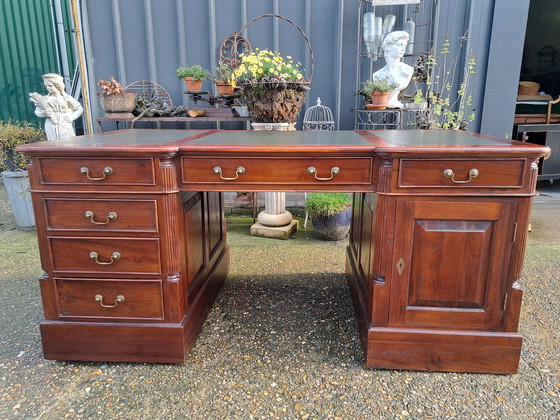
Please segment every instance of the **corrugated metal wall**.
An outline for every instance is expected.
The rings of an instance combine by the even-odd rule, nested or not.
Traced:
[[[198,64],[210,69],[217,63],[219,45],[225,37],[238,30],[250,19],[266,13],[279,14],[295,21],[305,32],[311,41],[315,62],[315,72],[305,108],[315,104],[317,95],[321,97],[323,104],[331,108],[339,129],[353,129],[356,85],[356,60],[358,48],[358,0],[209,0],[205,1],[185,0],[103,0],[89,1],[81,0],[90,86],[94,87],[98,80],[114,75],[124,84],[139,80],[153,80],[161,84],[169,91],[175,104],[187,103],[188,98],[182,94],[183,84],[175,75],[175,70],[179,65]],[[508,45],[503,69],[492,68],[492,76],[486,73],[492,41],[499,45],[501,38],[493,28],[494,22],[516,22],[508,29],[514,33],[513,40],[524,34],[524,6],[529,0],[470,0],[437,0],[440,7],[437,24],[439,35],[436,40],[440,45],[446,33],[451,41],[451,56],[460,55],[456,80],[460,80],[468,53],[473,50],[477,57],[477,72],[473,80],[473,109],[477,117],[470,130],[477,131],[484,126],[487,133],[494,132],[504,136],[510,118],[513,122],[513,111],[493,127],[491,113],[501,112],[492,102],[505,96],[510,102],[516,88],[511,84],[517,76],[515,66],[519,64],[523,45]],[[301,62],[309,69],[309,57],[302,35],[286,22],[276,19],[261,19],[248,27],[246,35],[254,47],[274,49]],[[492,82],[498,76],[506,82],[502,90],[487,94],[488,86],[495,87]],[[461,53],[457,51],[459,40],[467,32],[470,37]],[[92,105],[94,117],[103,113],[94,96]],[[210,81],[206,80],[205,88],[212,89]],[[485,100],[493,107],[485,107]],[[516,55],[516,47],[519,51],[519,61]]]
[[[59,71],[53,27],[53,23],[49,1],[43,0],[2,0],[0,10],[0,120],[6,120],[11,119],[37,122],[40,120],[33,114],[34,108],[28,99],[28,93],[33,91],[44,92],[41,74]]]
[[[88,25],[86,48],[89,65],[89,80],[92,87],[101,79],[114,75],[123,85],[138,80],[155,80],[168,90],[175,105],[187,102],[188,98],[182,94],[183,81],[177,79],[175,71],[179,65],[199,64],[210,70],[217,64],[219,46],[224,39],[254,17],[267,13],[279,14],[296,22],[311,40],[315,63],[315,71],[306,107],[315,104],[317,96],[321,97],[323,104],[330,107],[338,118],[339,126],[349,128],[353,127],[353,113],[355,84],[356,20],[356,0],[228,0],[189,1],[179,0],[145,0],[141,1],[98,0],[82,2],[84,20]],[[253,47],[272,49],[291,56],[309,70],[311,58],[303,37],[295,27],[280,19],[264,18],[248,26],[246,34]],[[103,113],[95,100],[92,105],[94,114]],[[210,80],[206,80],[204,88],[212,89]]]

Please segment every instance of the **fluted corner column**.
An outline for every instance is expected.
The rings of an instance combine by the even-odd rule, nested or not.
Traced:
[[[278,226],[287,226],[292,220],[292,214],[286,210],[285,203],[286,192],[265,192],[265,207],[264,211],[260,212],[258,216],[258,222],[265,226],[277,227]]]

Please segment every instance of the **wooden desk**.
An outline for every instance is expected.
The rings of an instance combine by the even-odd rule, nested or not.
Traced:
[[[353,222],[347,252],[347,276],[357,316],[368,368],[507,373],[516,373],[523,339],[517,331],[522,294],[520,280],[530,210],[537,177],[537,159],[550,151],[547,147],[450,131],[264,132],[204,130],[126,130],[20,146],[20,150],[32,158],[30,175],[44,277],[40,281],[45,317],[40,327],[45,358],[52,359],[183,363],[228,272],[229,256],[221,191],[342,191],[354,193]],[[307,173],[308,166],[317,167],[319,177],[328,177],[333,166],[340,167],[340,174],[324,182]],[[233,178],[237,167],[244,166],[247,171],[234,180],[223,180],[212,169],[221,165],[224,178]]]

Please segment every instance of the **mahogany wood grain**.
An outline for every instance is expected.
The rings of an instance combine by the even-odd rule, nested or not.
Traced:
[[[186,254],[185,257],[187,262],[186,267],[185,279],[189,294],[197,283],[203,279],[202,275],[206,265],[206,229],[203,202],[203,193],[200,192],[190,198],[183,204],[184,212],[183,214],[185,227],[189,234],[184,236]]]
[[[41,169],[42,178],[41,181],[44,184],[82,184],[105,185],[145,185],[149,186],[154,185],[155,181],[154,176],[154,164],[153,159],[123,158],[41,158],[38,162]],[[107,167],[112,168],[112,174],[104,174],[103,170]],[[88,174],[82,172],[80,168],[89,168]],[[104,178],[97,180],[92,180],[88,178]]]
[[[146,200],[142,199],[105,199],[97,197],[82,198],[78,199],[56,197],[45,197],[43,201],[48,231],[65,231],[69,230],[115,232],[133,232],[158,233],[157,214],[157,199]],[[108,218],[111,212],[117,214],[115,219]],[[87,217],[85,212],[93,212],[93,217]]]
[[[490,187],[496,190],[501,188],[518,189],[524,186],[524,175],[526,171],[527,159],[502,159],[498,162],[494,160],[474,159],[447,159],[400,159],[399,178],[398,187],[422,188],[431,187],[472,189],[473,188]],[[444,177],[443,173],[447,168],[452,170],[456,181],[463,182],[468,181],[463,184],[454,183],[452,179]],[[476,169],[480,172],[477,177],[469,181],[469,172],[472,169]]]
[[[407,369],[414,370],[506,374],[516,373],[518,368],[522,339],[518,333],[496,332],[467,332],[427,330],[425,329],[379,328],[371,327],[368,332],[368,343],[366,361],[366,365],[370,367],[388,369]]]
[[[368,368],[505,373],[516,372],[523,338],[517,333],[522,295],[520,282],[532,196],[536,195],[537,160],[551,150],[543,146],[451,131],[371,131],[323,133],[300,132],[283,134],[210,130],[126,130],[21,146],[20,150],[33,159],[30,174],[42,266],[46,273],[40,281],[45,319],[40,325],[45,356],[52,359],[183,363],[230,269],[221,191],[354,191],[354,209],[347,255],[346,271]],[[116,220],[97,226],[83,214],[88,210],[94,212],[96,221],[103,221],[111,210],[119,214]],[[110,307],[118,294],[125,296],[124,303],[107,309],[94,300],[99,293]],[[247,172],[232,180],[223,180],[212,169],[220,165],[224,177],[234,178],[237,167],[243,166]],[[318,180],[307,171],[314,165],[318,177],[329,178],[333,167],[340,167],[340,173],[327,180]],[[114,171],[100,180],[88,180],[81,168],[88,167],[90,177],[101,177],[106,165]],[[95,250],[100,262],[109,262],[113,251],[122,255],[111,264],[98,264],[89,256]],[[476,167],[480,174],[466,183],[468,171]],[[453,170],[455,181],[442,175],[445,169]]]
[[[93,318],[104,318],[114,320],[143,319],[163,320],[163,311],[162,286],[161,281],[143,281],[116,279],[105,280],[91,279],[66,279],[56,278],[60,315],[60,319]],[[118,296],[123,296],[125,301],[118,303],[114,302]],[[94,299],[98,295],[103,296],[103,301],[99,302]],[[102,305],[115,307],[103,307]]]
[[[66,273],[128,274],[161,275],[162,271],[160,256],[160,246],[158,238],[149,238],[113,237],[109,238],[95,237],[65,237],[53,236],[48,238],[52,254],[53,265],[55,274]],[[91,252],[97,252],[99,263],[90,257]],[[112,259],[112,255],[115,251],[121,254],[119,259]]]
[[[496,328],[501,324],[502,304],[506,291],[505,283],[509,273],[509,261],[515,221],[516,204],[477,199],[472,201],[444,199],[430,201],[412,200],[398,200],[397,205],[396,226],[391,283],[391,302],[390,325],[401,324],[440,327],[485,328]],[[400,259],[405,263],[401,273],[397,266]]]
[[[269,156],[257,157],[232,156],[225,158],[183,157],[181,161],[182,167],[182,177],[181,182],[185,188],[194,185],[201,186],[208,191],[240,191],[251,190],[268,191],[272,185],[276,188],[283,185],[285,190],[296,190],[311,191],[315,189],[343,189],[351,191],[371,190],[372,184],[372,173],[373,159],[368,157],[360,158],[335,157],[331,158],[318,158],[314,156],[294,157],[287,159]],[[223,171],[223,178],[235,178],[237,168],[241,167],[245,168],[245,173],[238,175],[237,179],[225,181],[217,174],[213,172],[213,168],[219,166]],[[333,178],[328,180],[317,180],[313,174],[308,173],[309,167],[316,167],[318,178]],[[331,169],[336,167],[340,168],[340,174],[331,176]]]

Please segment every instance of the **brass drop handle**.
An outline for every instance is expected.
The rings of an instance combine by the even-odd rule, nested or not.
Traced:
[[[472,168],[468,173],[468,179],[464,180],[455,180],[454,177],[455,175],[452,169],[445,169],[442,174],[444,178],[452,179],[451,180],[452,182],[460,184],[468,183],[469,182],[473,179],[479,176],[479,170],[475,168]]]
[[[314,167],[312,166],[307,169],[308,173],[312,175],[318,180],[323,181],[327,181],[333,179],[333,177],[339,174],[340,172],[340,168],[338,167],[332,167],[330,172],[331,176],[328,178],[317,177],[318,170]]]
[[[223,177],[222,174],[222,168],[219,166],[217,166],[213,168],[213,173],[219,175],[222,180],[227,180],[227,181],[231,180],[235,180],[240,176],[238,175],[242,175],[246,173],[246,169],[245,168],[241,166],[237,167],[236,172],[236,176],[232,178]]]
[[[99,261],[98,258],[99,256],[97,252],[93,251],[89,252],[89,257],[94,260],[97,264],[102,265],[109,265],[113,263],[115,261],[120,259],[121,258],[121,254],[117,251],[113,252],[110,258],[110,261],[108,262]]]
[[[104,297],[100,294],[96,294],[95,297],[95,301],[99,302],[102,307],[107,308],[116,308],[119,303],[123,303],[125,301],[125,297],[122,295],[118,295],[115,300],[115,304],[113,305],[107,305],[103,303],[103,301]]]
[[[107,224],[111,221],[113,221],[117,219],[117,213],[115,212],[109,212],[106,217],[106,221],[102,222],[98,221],[95,221],[94,218],[95,215],[93,211],[87,210],[84,214],[86,218],[89,218],[92,223],[102,225]]]
[[[81,173],[86,175],[86,176],[89,180],[96,181],[102,180],[104,179],[109,175],[113,174],[113,169],[108,166],[104,168],[102,177],[94,178],[90,177],[89,172],[89,168],[85,167],[81,167],[80,170]]]

